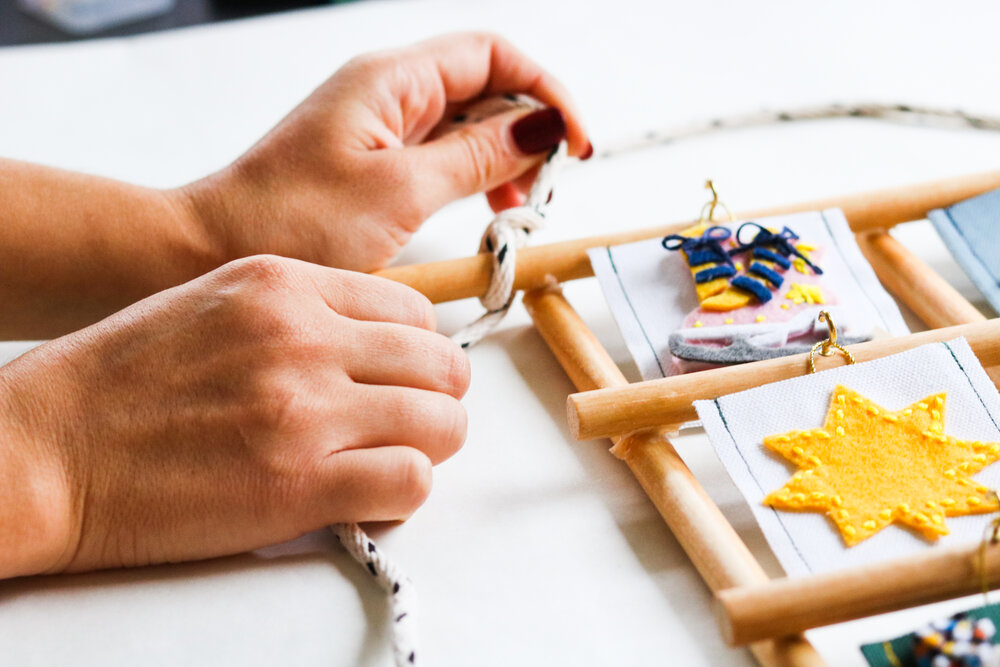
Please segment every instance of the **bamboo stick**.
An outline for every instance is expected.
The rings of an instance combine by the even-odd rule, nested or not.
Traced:
[[[859,246],[883,284],[904,303],[931,329],[986,321],[987,318],[929,266],[884,230],[857,234]]]
[[[769,579],[742,541],[678,455],[664,432],[660,429],[635,433],[625,438],[615,438],[616,449],[622,450],[625,461],[711,590],[715,592],[728,588],[765,583]],[[524,302],[538,330],[576,387],[581,390],[628,385],[627,381],[603,347],[556,287],[547,287],[525,293]],[[750,648],[759,663],[766,666],[818,667],[824,663],[809,643],[801,636],[774,641],[763,641],[752,644]]]
[[[960,547],[932,549],[918,555],[827,574],[775,580],[765,584],[734,588],[719,592],[717,614],[723,636],[730,645],[739,645],[765,638],[796,634],[805,630],[982,592],[984,583],[988,589],[1000,586],[1000,545],[992,545],[985,549],[985,567],[980,558],[980,545],[972,544]]]
[[[904,303],[931,329],[986,321],[987,318],[929,266],[886,231],[879,231],[857,234],[859,246],[881,281],[894,295]],[[1000,387],[1000,367],[986,367],[986,372],[996,386]]]
[[[880,228],[922,218],[932,209],[946,206],[1000,187],[1000,170],[916,184],[787,205],[743,213],[736,217],[743,219],[836,207],[842,208],[852,229],[857,232]],[[593,276],[593,272],[586,252],[589,248],[620,244],[675,233],[693,224],[691,221],[525,248],[518,251],[514,290],[523,290],[542,287],[551,279],[561,282]],[[470,257],[384,269],[375,274],[412,286],[436,303],[484,295],[490,280],[492,263],[488,254],[481,253]]]
[[[721,368],[570,395],[567,401],[568,422],[574,437],[582,440],[609,436],[662,425],[685,422],[697,418],[692,404],[695,400],[708,399],[801,375],[806,372],[808,354],[790,356]],[[979,323],[931,330],[900,337],[881,339],[849,347],[857,362],[862,362],[904,351],[926,343],[945,341],[964,336],[985,367],[1000,364],[1000,318]],[[837,354],[830,364],[843,363]]]

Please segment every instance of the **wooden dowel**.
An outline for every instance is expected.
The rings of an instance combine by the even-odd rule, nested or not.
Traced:
[[[691,402],[702,399],[709,399],[773,382],[802,375],[807,372],[807,354],[801,354],[631,384],[626,386],[595,390],[569,395],[567,402],[567,413],[570,430],[575,437],[582,440],[609,436],[662,425],[679,423],[696,419],[696,414]],[[964,336],[984,367],[1000,364],[1000,318],[979,323],[932,330],[850,346],[850,350],[858,363],[900,352],[928,343],[944,341]],[[822,369],[844,362],[840,354],[826,359],[817,356]]]
[[[931,329],[986,321],[987,318],[929,266],[884,230],[857,234],[859,245],[881,282],[904,303]]]
[[[764,583],[769,579],[734,530],[685,465],[661,429],[631,434],[624,443],[621,438],[614,438],[616,447],[710,589],[715,592],[728,588]],[[556,287],[547,287],[525,293],[524,302],[538,330],[576,387],[581,390],[628,385],[626,379],[603,347]],[[818,666],[824,664],[810,644],[800,636],[786,639],[758,642],[750,647],[758,661],[765,666]]]
[[[982,592],[984,583],[989,588],[1000,587],[1000,546],[992,545],[986,549],[985,568],[981,565],[979,544],[948,548],[933,548],[919,555],[831,573],[806,577],[777,579],[766,584],[735,588],[718,593],[717,615],[724,638],[730,644],[739,645],[767,638],[796,634],[805,630]]]
[[[842,208],[850,225],[856,232],[891,226],[900,223],[923,218],[929,210],[946,206],[1000,187],[1000,170],[928,182],[824,199],[742,213],[736,217],[743,219],[837,207]],[[551,278],[561,282],[592,276],[593,272],[586,251],[591,248],[626,243],[675,233],[693,224],[689,221],[526,248],[518,251],[514,290],[525,290],[544,286]],[[384,269],[376,274],[408,285],[418,290],[435,303],[479,296],[485,293],[491,274],[491,260],[486,253],[470,257]]]
[[[981,322],[988,319],[928,265],[884,230],[857,234],[859,246],[883,284],[899,299],[905,303],[929,328],[936,328]],[[995,385],[1000,387],[1000,367],[986,367],[985,371]]]

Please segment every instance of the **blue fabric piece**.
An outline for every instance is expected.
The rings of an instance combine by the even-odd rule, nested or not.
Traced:
[[[699,250],[688,253],[688,263],[692,267],[712,262],[717,262],[726,263],[731,262],[730,256],[720,248],[717,250]]]
[[[772,262],[779,266],[784,270],[788,270],[792,263],[785,257],[768,249],[759,247],[754,249],[753,253],[753,257]]]
[[[760,282],[746,276],[738,276],[731,281],[731,286],[739,288],[752,294],[762,303],[768,302],[772,297],[770,290]]]
[[[701,283],[708,282],[715,279],[735,275],[736,271],[734,266],[725,264],[698,271],[695,275],[695,279],[696,283]]]
[[[786,225],[781,232],[776,234],[756,222],[749,221],[742,224],[737,230],[735,238],[739,246],[728,251],[731,256],[759,248],[769,249],[773,248],[777,253],[785,257],[793,255],[803,260],[813,271],[816,275],[820,275],[824,272],[790,242],[799,239],[798,235]],[[753,240],[748,243],[742,241],[742,231],[747,228],[758,230]]]
[[[687,259],[689,267],[695,267],[705,263],[716,262],[723,264],[731,264],[732,260],[727,252],[722,248],[721,243],[731,237],[731,230],[721,226],[712,226],[703,232],[700,237],[688,237],[678,234],[669,235],[663,238],[661,243],[664,248],[671,251],[683,250],[687,255]]]
[[[928,216],[951,253],[986,299],[994,310],[1000,313],[1000,190],[996,190],[959,203],[947,208],[931,211]]]
[[[758,276],[768,281],[773,286],[777,288],[781,286],[783,282],[783,277],[772,269],[758,262],[755,262],[749,267],[748,272]]]

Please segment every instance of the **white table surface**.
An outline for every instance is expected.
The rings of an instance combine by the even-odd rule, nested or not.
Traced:
[[[662,2],[564,3],[518,0],[505,2],[371,2],[121,40],[0,50],[0,154],[160,186],[180,184],[218,168],[237,156],[336,67],[355,54],[455,29],[488,28],[505,34],[557,74],[575,94],[597,145],[704,116],[808,103],[867,100],[920,103],[1000,114],[998,4],[901,1],[817,3]],[[622,463],[607,454],[607,441],[576,443],[567,434],[563,405],[571,387],[519,305],[495,334],[471,352],[475,380],[465,402],[470,415],[469,439],[463,451],[436,470],[434,492],[422,510],[405,525],[375,534],[384,548],[401,562],[419,586],[424,665],[752,665],[749,653],[725,648],[718,637],[707,589]],[[385,604],[366,575],[323,532],[256,553],[202,563],[0,582],[0,661],[6,664],[386,665]],[[730,206],[739,210],[998,167],[1000,133],[906,127],[847,119],[724,133],[575,167],[559,177],[548,228],[532,240],[537,243],[690,218],[704,202],[703,180],[713,176]],[[490,216],[481,200],[453,204],[430,220],[399,261],[426,261],[470,254]],[[704,439],[696,433],[676,441],[690,465],[770,572],[778,571],[750,514]],[[909,630],[929,615],[922,609],[810,633],[832,665],[862,665],[858,643]],[[569,284],[567,295],[628,373],[635,373],[594,280]],[[973,301],[979,297],[926,222],[902,226],[895,233]],[[470,301],[440,306],[442,329],[453,330],[480,311]],[[7,343],[5,357],[24,347]]]

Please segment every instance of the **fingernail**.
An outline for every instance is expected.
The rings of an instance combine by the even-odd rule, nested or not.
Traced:
[[[531,155],[550,150],[559,144],[566,136],[566,124],[562,113],[558,108],[549,107],[529,114],[521,118],[512,125],[511,130],[513,139],[519,151],[526,155]]]
[[[552,200],[554,190],[550,190],[546,202],[546,204],[550,203]]]
[[[581,154],[579,159],[582,161],[585,161],[589,159],[593,156],[594,150],[592,143],[588,141],[587,147],[583,153]]]

